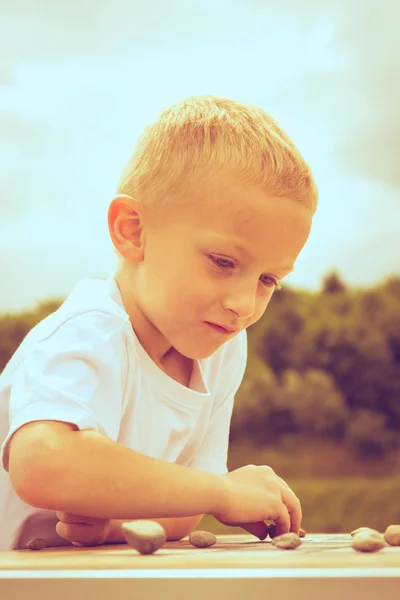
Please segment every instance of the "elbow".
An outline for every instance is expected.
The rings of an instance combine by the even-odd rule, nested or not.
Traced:
[[[43,471],[35,470],[31,470],[22,476],[14,471],[13,472],[10,467],[10,478],[11,484],[15,492],[24,503],[36,508],[53,510],[55,504],[51,500],[49,492],[49,479]]]
[[[55,485],[54,470],[52,475],[47,467],[48,463],[46,457],[46,452],[44,451],[33,455],[20,456],[18,452],[10,452],[9,463],[9,474],[10,482],[15,492],[21,500],[27,504],[36,508],[47,509],[51,510],[58,504],[52,499],[52,492],[56,487]]]
[[[52,509],[49,492],[49,477],[43,468],[40,469],[32,465],[24,465],[15,463],[10,459],[9,475],[11,484],[15,492],[22,501],[27,504],[36,508],[47,509]]]
[[[59,506],[56,497],[62,488],[61,466],[59,449],[64,448],[65,444],[60,442],[61,438],[65,431],[65,424],[47,421],[34,421],[26,424],[18,429],[11,438],[9,444],[9,459],[8,470],[11,484],[14,490],[23,502],[38,508],[53,510],[58,510]]]

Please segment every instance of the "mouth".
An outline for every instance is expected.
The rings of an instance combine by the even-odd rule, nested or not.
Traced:
[[[208,322],[205,322],[216,331],[223,334],[228,335],[230,335],[238,333],[239,330],[237,329],[228,329],[219,325]]]

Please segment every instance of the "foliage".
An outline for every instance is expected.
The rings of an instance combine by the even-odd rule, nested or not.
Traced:
[[[312,292],[284,287],[282,292],[274,295],[263,317],[248,330],[248,363],[245,375],[236,397],[231,426],[231,445],[250,441],[260,448],[271,447],[284,449],[292,445],[309,445],[317,441],[344,445],[352,456],[358,455],[370,461],[377,461],[396,451],[400,444],[400,277],[392,277],[374,288],[364,289],[351,288],[344,283],[337,272],[326,275],[320,292]],[[63,301],[51,300],[26,313],[4,315],[0,319],[0,370],[4,367],[15,350],[32,327],[59,307]]]
[[[18,314],[19,313],[6,314],[0,317],[0,372],[2,371],[20,344],[32,328],[39,322],[59,308],[63,300],[52,300],[39,304],[37,308],[32,311]]]
[[[247,464],[268,464],[289,483],[301,500],[303,511],[303,525],[308,532],[349,532],[356,527],[366,525],[383,531],[388,524],[399,522],[400,460],[400,277],[393,277],[373,289],[350,289],[336,272],[325,278],[321,290],[315,293],[285,287],[281,293],[275,295],[263,317],[248,330],[248,363],[244,378],[236,396],[231,428],[228,470]],[[31,328],[61,305],[62,300],[51,300],[28,312],[0,316],[0,372]],[[228,528],[207,515],[198,527],[218,533],[243,532],[240,528]]]
[[[400,278],[394,277],[374,289],[350,289],[338,284],[338,276],[327,278],[320,294],[285,288],[281,294],[274,296],[264,316],[248,330],[249,342],[248,368],[236,398],[231,427],[231,442],[245,439],[256,441],[259,445],[274,445],[286,442],[287,436],[302,438],[306,444],[312,439],[331,439],[347,444],[347,446],[369,459],[376,459],[400,447]],[[334,292],[333,285],[327,288],[326,281],[336,281]]]

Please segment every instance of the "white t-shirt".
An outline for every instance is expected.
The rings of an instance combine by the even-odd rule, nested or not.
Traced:
[[[229,430],[235,394],[243,378],[247,359],[247,341],[246,330],[229,340],[209,358],[195,361],[189,389],[164,373],[153,361],[140,343],[131,325],[114,277],[104,280],[84,279],[79,282],[60,308],[32,328],[0,375],[0,434],[1,454],[0,483],[0,550],[21,549],[28,540],[37,537],[49,539],[50,545],[71,545],[54,531],[57,519],[54,511],[38,509],[24,503],[14,491],[8,475],[9,441],[14,432],[26,423],[41,420],[54,420],[75,423],[79,429],[94,430],[131,449],[151,457],[205,471],[226,474]]]

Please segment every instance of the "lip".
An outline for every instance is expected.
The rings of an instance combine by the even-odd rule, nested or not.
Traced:
[[[230,335],[234,333],[238,333],[239,329],[229,329],[225,327],[213,323],[207,322],[205,322],[215,330],[226,335]]]

